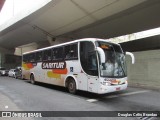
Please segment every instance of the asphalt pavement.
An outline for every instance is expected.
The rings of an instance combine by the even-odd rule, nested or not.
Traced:
[[[75,95],[70,94],[65,88],[52,85],[44,84],[40,83],[33,85],[27,80],[21,80],[3,76],[4,77],[0,77],[0,111],[41,111],[43,112],[48,111],[49,114],[53,114],[49,112],[50,111],[60,111],[57,116],[53,117],[33,118],[24,118],[22,119],[49,120],[56,119],[60,120],[67,119],[71,120],[78,119],[91,120],[89,119],[95,120],[99,119],[110,120],[116,120],[114,119],[122,120],[126,119],[127,120],[158,120],[159,118],[151,116],[147,117],[140,116],[132,117],[106,117],[104,111],[108,111],[112,113],[106,113],[109,114],[114,114],[115,111],[120,111],[119,116],[124,116],[121,113],[128,111],[128,112],[133,111],[137,112],[138,111],[160,111],[160,95],[159,91],[149,89],[129,87],[127,90],[103,95],[99,95],[87,92],[80,91]],[[70,114],[71,116],[66,117],[58,115],[61,113],[62,113],[66,114]],[[0,119],[1,120],[5,119],[2,116]],[[55,116],[57,113],[54,112]],[[79,117],[74,117],[77,115]]]

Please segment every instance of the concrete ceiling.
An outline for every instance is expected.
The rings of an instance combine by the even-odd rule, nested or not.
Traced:
[[[5,0],[0,0],[0,12],[4,4]]]
[[[51,2],[37,11],[23,19],[6,28],[1,30],[0,35],[0,47],[11,49],[15,48],[15,47],[33,42],[39,42],[46,41],[48,36],[55,38],[62,37],[74,39],[87,37],[91,37],[108,38],[117,36],[127,34],[144,30],[152,28],[159,27],[160,25],[160,17],[159,13],[160,9],[160,0],[52,0]],[[5,26],[0,26],[1,27]]]

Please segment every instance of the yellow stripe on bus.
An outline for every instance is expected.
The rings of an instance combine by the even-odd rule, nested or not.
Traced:
[[[60,79],[61,78],[61,74],[56,74],[51,71],[48,71],[47,74],[48,77],[53,78],[59,78]]]

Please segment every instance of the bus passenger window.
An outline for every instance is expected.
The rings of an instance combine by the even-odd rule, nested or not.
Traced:
[[[37,52],[36,55],[36,60],[37,62],[41,62],[42,60],[42,50],[41,52]]]
[[[55,54],[56,54],[53,48],[52,53],[52,60],[55,60]]]
[[[73,50],[69,50],[67,53],[65,58],[67,59],[71,59],[74,58],[74,51]]]
[[[65,46],[65,59],[69,59],[71,57],[70,52],[70,45],[66,45],[68,46]]]
[[[58,47],[60,48],[53,48],[52,53],[53,57],[52,55],[52,60],[63,60],[63,47]]]
[[[29,56],[27,55],[23,55],[23,62],[27,63],[29,60]]]
[[[72,44],[74,45],[69,45],[65,46],[65,59],[68,60],[77,59],[78,57],[78,49],[77,51],[78,47],[77,44]]]
[[[35,62],[35,53],[31,53],[30,55],[29,53],[29,61],[27,62]]]
[[[51,49],[49,50],[45,50],[43,53],[43,61],[51,61]]]

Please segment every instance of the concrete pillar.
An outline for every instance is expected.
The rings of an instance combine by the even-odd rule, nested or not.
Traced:
[[[0,67],[3,67],[4,66],[5,58],[5,54],[13,54],[13,51],[6,49],[2,47],[0,47]]]
[[[21,64],[21,57],[16,56],[14,55],[14,51],[13,51],[0,47],[0,67],[4,67],[8,69],[15,68],[16,66],[20,66]]]
[[[2,67],[2,54],[0,52],[0,67]]]
[[[4,59],[4,54],[0,52],[0,67],[3,67]]]

